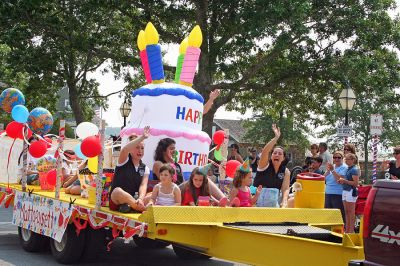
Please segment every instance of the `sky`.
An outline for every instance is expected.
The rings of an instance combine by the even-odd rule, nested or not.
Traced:
[[[113,74],[109,72],[103,75],[101,72],[101,67],[95,72],[88,76],[94,78],[100,83],[99,90],[101,95],[107,95],[107,94],[121,90],[127,85],[121,80],[115,80]],[[108,126],[115,127],[121,127],[123,124],[123,118],[120,113],[119,109],[124,100],[123,98],[119,98],[118,94],[109,97],[108,102],[109,106],[107,110],[102,110],[102,116],[107,122]],[[215,118],[220,119],[237,119],[250,118],[252,114],[250,111],[243,115],[238,112],[233,111],[226,111],[224,107],[220,107],[216,113]],[[179,53],[179,44],[174,45],[167,45],[162,47],[162,50],[166,52],[166,54],[163,59],[167,63],[175,67],[177,57]],[[399,14],[400,0],[396,0],[397,6],[396,10],[388,13],[393,17]],[[166,81],[172,81],[174,77],[166,77]],[[315,139],[315,141],[319,141],[319,139]],[[130,120],[127,118],[127,122]],[[182,33],[182,38],[184,37]],[[137,41],[133,40],[135,42]]]

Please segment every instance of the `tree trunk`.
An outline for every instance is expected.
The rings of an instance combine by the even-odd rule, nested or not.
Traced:
[[[215,113],[217,109],[217,108],[212,107],[207,114],[203,116],[203,131],[207,133],[211,138],[212,136],[212,126]]]
[[[69,91],[69,96],[71,108],[73,112],[75,119],[77,125],[83,122],[84,122],[84,118],[83,111],[81,105],[79,101],[79,94],[75,83],[71,81],[72,82],[67,82],[67,84]]]

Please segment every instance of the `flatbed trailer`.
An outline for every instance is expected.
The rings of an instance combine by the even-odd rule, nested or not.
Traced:
[[[254,265],[346,265],[351,259],[364,259],[361,234],[341,234],[343,224],[339,210],[326,209],[254,208],[165,206],[153,206],[143,213],[131,213],[125,214],[111,211],[108,207],[103,207],[99,210],[95,210],[95,206],[79,196],[68,195],[61,192],[59,201],[55,199],[54,192],[40,190],[40,187],[28,186],[27,192],[22,192],[20,185],[12,184],[7,190],[7,184],[0,184],[0,197],[3,207],[6,199],[16,213],[21,204],[12,205],[16,195],[23,198],[34,197],[39,200],[48,200],[69,205],[71,214],[65,231],[60,241],[32,232],[27,228],[19,228],[19,234],[23,247],[29,251],[38,251],[28,245],[33,238],[49,241],[53,255],[60,263],[71,263],[95,257],[99,249],[104,249],[115,237],[122,236],[128,239],[132,237],[139,246],[165,246],[172,244],[175,252],[180,258],[205,258],[214,257]]]

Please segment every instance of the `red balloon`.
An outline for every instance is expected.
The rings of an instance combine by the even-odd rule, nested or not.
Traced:
[[[100,140],[98,136],[89,136],[82,141],[81,146],[81,150],[83,154],[84,155],[89,158],[95,157],[101,154],[102,147],[100,143]]]
[[[228,162],[227,160],[226,167],[226,175],[229,177],[233,178],[235,174],[236,170],[241,164],[239,161],[235,160],[229,160]]]
[[[47,144],[45,141],[41,140],[33,142],[32,142],[29,147],[29,152],[33,158],[39,158],[45,155],[47,151]]]
[[[225,132],[223,130],[219,130],[215,132],[213,136],[213,140],[216,145],[220,145],[224,142],[225,136]]]
[[[54,187],[56,184],[57,170],[55,169],[51,169],[53,170],[50,170],[47,174],[46,178],[47,182],[49,185]]]
[[[22,132],[24,125],[21,123],[15,122],[17,121],[11,121],[6,127],[6,132],[9,137],[14,138],[19,138],[17,137],[22,136]]]
[[[7,135],[12,138],[16,138],[23,139],[23,132],[24,124],[16,122],[17,121],[12,121],[7,125],[6,130]],[[27,129],[27,134],[26,138],[29,139],[32,135],[32,131],[28,128]]]
[[[47,142],[46,145],[47,143],[47,148],[51,148],[52,144],[52,139],[48,137],[46,137],[43,139]]]

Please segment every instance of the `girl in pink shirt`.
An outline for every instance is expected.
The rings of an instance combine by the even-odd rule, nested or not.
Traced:
[[[250,207],[254,205],[257,201],[262,189],[261,185],[258,187],[255,195],[251,196],[250,190],[249,186],[250,186],[252,182],[252,178],[250,165],[249,160],[246,160],[241,166],[237,168],[233,181],[233,187],[230,193],[230,197],[231,206],[236,207]]]

